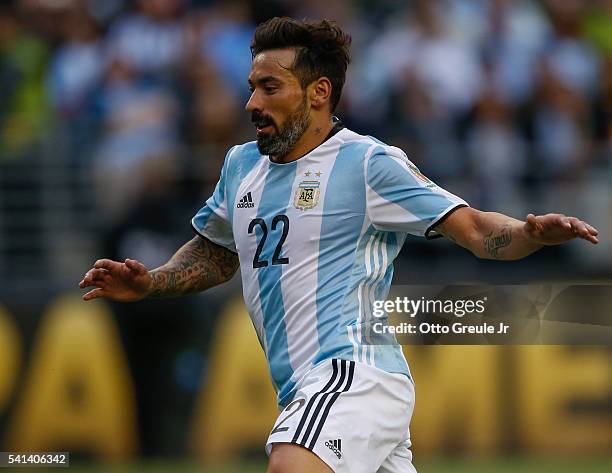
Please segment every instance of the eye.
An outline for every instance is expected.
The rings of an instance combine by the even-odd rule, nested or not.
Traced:
[[[266,86],[265,88],[264,86],[264,91],[268,94],[272,94],[272,93],[276,92],[277,88],[278,87],[270,86]]]

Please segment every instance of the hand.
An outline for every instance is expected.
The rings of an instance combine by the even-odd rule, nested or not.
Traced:
[[[97,260],[93,268],[86,273],[83,279],[79,284],[80,289],[92,286],[96,288],[88,292],[83,296],[83,300],[87,301],[101,297],[122,302],[138,301],[144,298],[148,295],[152,280],[146,267],[141,263],[135,260],[127,259],[123,263],[106,259]]]
[[[598,230],[586,223],[574,217],[568,217],[562,214],[548,214],[541,216],[536,216],[529,214],[523,227],[527,237],[540,244],[545,245],[556,245],[565,242],[574,238],[582,238],[594,244],[598,244]]]

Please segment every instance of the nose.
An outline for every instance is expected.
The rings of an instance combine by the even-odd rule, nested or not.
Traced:
[[[258,93],[257,90],[254,90],[248,100],[245,106],[245,110],[249,113],[253,113],[255,111],[261,112],[261,106]]]

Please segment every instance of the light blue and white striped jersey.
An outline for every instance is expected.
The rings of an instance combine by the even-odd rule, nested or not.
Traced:
[[[418,171],[401,150],[344,128],[306,155],[291,163],[279,164],[260,154],[255,141],[231,148],[227,155],[217,187],[202,209],[192,218],[192,225],[199,234],[239,255],[245,302],[267,358],[280,405],[284,406],[293,398],[295,385],[310,368],[326,359],[337,358],[366,363],[389,372],[411,375],[400,347],[393,336],[378,345],[366,343],[374,321],[372,304],[376,300],[385,300],[390,287],[393,273],[393,262],[408,234],[434,237],[433,226],[453,209],[467,204],[461,199],[437,186]]]

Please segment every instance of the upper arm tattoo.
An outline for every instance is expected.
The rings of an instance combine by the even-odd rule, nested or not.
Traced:
[[[239,263],[237,254],[200,236],[196,236],[180,248],[170,260],[165,265],[150,272],[153,282],[151,296],[168,296],[188,294],[201,291],[219,284],[230,279],[236,271]]]
[[[491,256],[496,259],[500,258],[499,251],[502,248],[509,246],[512,240],[512,226],[508,224],[504,224],[497,232],[493,231],[484,236],[483,242],[485,251]]]

